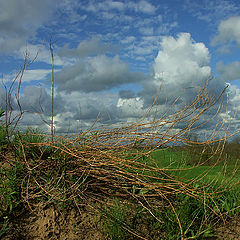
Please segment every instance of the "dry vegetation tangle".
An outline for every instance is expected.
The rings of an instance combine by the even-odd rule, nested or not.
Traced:
[[[208,95],[207,81],[199,91],[192,103],[181,110],[176,110],[177,99],[168,110],[159,117],[149,123],[147,119],[155,105],[157,98],[151,107],[139,121],[119,128],[91,130],[82,132],[70,137],[54,136],[53,131],[50,136],[31,131],[24,133],[15,134],[11,143],[2,148],[1,159],[2,170],[1,179],[1,186],[5,194],[11,193],[9,199],[1,198],[2,211],[1,216],[1,225],[4,239],[183,239],[218,239],[212,238],[214,234],[220,239],[234,239],[230,236],[239,237],[239,226],[237,222],[239,205],[229,209],[221,202],[229,192],[239,189],[239,183],[233,175],[220,181],[213,177],[209,182],[203,181],[222,161],[226,142],[229,137],[225,121],[218,122],[209,137],[203,141],[194,141],[185,136],[190,132],[201,128],[216,118],[219,113],[226,111],[223,105],[227,88],[216,98]],[[166,166],[162,166],[158,159],[152,156],[157,150],[161,156],[166,150],[176,154],[184,150],[170,149],[171,145],[185,146],[196,149],[197,160],[190,156],[188,164],[174,167],[171,163]],[[6,123],[7,134],[12,131],[11,126],[18,123],[23,114],[20,103],[20,97],[16,94],[19,105],[20,114],[19,118],[11,119],[11,102],[6,102],[10,105]],[[211,166],[201,171],[201,176],[187,178],[181,174],[202,166]],[[217,104],[216,113],[204,121],[198,122],[202,115]],[[222,233],[222,229],[231,231],[236,221],[234,232],[228,233],[228,237]],[[220,224],[226,226],[219,229],[219,233],[215,234],[213,229]],[[178,124],[185,125],[182,129],[177,128]],[[219,135],[224,129],[226,134]],[[234,218],[230,213],[234,209]],[[20,82],[17,86],[18,93]],[[12,90],[7,93],[12,95]]]

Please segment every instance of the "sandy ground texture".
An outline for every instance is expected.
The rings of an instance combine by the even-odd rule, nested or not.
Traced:
[[[217,229],[217,238],[215,239],[224,240],[240,240],[240,215],[239,215],[231,218],[226,224],[222,226]]]
[[[66,209],[62,210],[53,205],[48,206],[41,203],[35,206],[36,211],[27,213],[25,211],[18,216],[13,223],[13,226],[6,236],[3,237],[2,240],[69,240],[104,240],[108,239],[104,233],[101,215],[97,213],[97,211],[88,207],[82,210],[81,211],[81,215],[75,208],[67,210]],[[218,227],[216,237],[207,238],[205,239],[228,240],[240,240],[240,216],[235,216],[225,225]],[[159,235],[157,239],[162,239]],[[139,239],[135,237],[130,239]]]
[[[1,239],[6,240],[48,240],[46,239],[53,240],[77,240],[81,239],[86,240],[94,239],[99,240],[104,239],[103,229],[101,225],[100,215],[92,210],[88,210],[80,214],[74,210],[67,210],[61,211],[54,206],[44,206],[41,204],[39,204],[34,212],[26,214],[22,214],[16,218],[11,229],[6,236]]]

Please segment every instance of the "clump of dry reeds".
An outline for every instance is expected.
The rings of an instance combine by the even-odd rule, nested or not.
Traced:
[[[160,168],[150,158],[151,152],[172,145],[189,145],[210,146],[214,144],[214,150],[207,160],[214,157],[215,162],[211,165],[215,166],[219,161],[227,138],[227,134],[217,139],[217,135],[225,128],[224,122],[218,123],[209,138],[198,142],[192,141],[185,137],[187,133],[202,127],[215,118],[220,111],[223,111],[223,95],[226,89],[216,98],[208,96],[207,81],[200,90],[192,103],[181,110],[176,110],[173,104],[160,118],[150,122],[147,121],[147,115],[151,113],[151,108],[138,122],[117,128],[85,131],[70,137],[54,136],[52,131],[51,136],[44,135],[50,141],[32,142],[18,140],[19,159],[26,169],[25,177],[22,182],[22,198],[32,210],[32,204],[36,199],[43,198],[49,201],[66,202],[73,201],[80,212],[81,205],[89,204],[96,207],[98,202],[106,204],[105,199],[110,196],[116,196],[129,199],[142,206],[155,218],[160,221],[154,214],[154,206],[151,202],[153,198],[166,202],[171,208],[177,218],[182,238],[185,238],[180,219],[174,207],[174,200],[176,195],[183,194],[203,202],[206,209],[210,210],[218,217],[224,219],[216,205],[214,210],[210,202],[215,202],[215,197],[222,193],[227,188],[223,184],[216,189],[211,189],[210,184],[204,184],[200,178],[192,179],[184,179],[174,174],[178,171],[188,171],[197,166],[182,169]],[[198,121],[203,114],[218,104],[217,113],[211,118],[206,120],[197,126]],[[19,89],[21,82],[19,82],[16,95],[21,117],[23,113],[21,109],[19,94]],[[34,156],[29,153],[29,146],[37,149]],[[177,129],[178,124],[185,125],[183,129]],[[10,88],[8,102],[12,93]],[[12,122],[8,120],[7,127]],[[207,175],[209,170],[202,175]]]

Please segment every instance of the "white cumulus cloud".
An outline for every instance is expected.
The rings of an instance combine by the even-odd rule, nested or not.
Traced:
[[[156,95],[161,83],[163,83],[163,87],[160,96],[161,101],[164,102],[166,98],[170,98],[179,96],[184,89],[199,86],[204,82],[211,73],[210,62],[210,58],[209,51],[203,43],[198,43],[194,41],[191,37],[189,33],[180,33],[177,38],[171,37],[163,37],[160,43],[160,49],[154,63],[152,67],[153,79],[149,79],[149,81],[145,81],[143,91],[140,93],[150,105]],[[192,94],[188,94],[189,97]]]
[[[145,112],[145,111],[143,108],[143,100],[138,97],[134,98],[126,99],[119,98],[117,105],[119,112],[119,117],[128,119],[131,121],[132,118],[139,118],[143,116]]]
[[[155,78],[163,77],[166,82],[170,83],[174,83],[179,82],[180,84],[184,82],[199,82],[202,78],[206,78],[210,73],[211,69],[209,65],[210,58],[208,50],[203,43],[197,43],[192,40],[189,33],[181,33],[176,39],[172,37],[165,37],[162,39],[161,46],[162,50],[160,50],[153,66]]]
[[[218,27],[218,31],[217,35],[213,38],[211,43],[215,46],[215,45],[224,43],[230,41],[228,42],[232,42],[236,41],[240,46],[240,16],[234,16],[236,17],[231,17],[226,20],[221,21],[221,22]]]

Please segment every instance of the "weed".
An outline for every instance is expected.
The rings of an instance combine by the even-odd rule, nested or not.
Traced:
[[[14,208],[20,203],[21,184],[23,177],[23,166],[19,163],[16,162],[14,166],[12,168],[4,169],[0,169],[0,177],[1,175],[0,182],[0,191],[1,195],[0,212],[0,217],[11,213]]]
[[[217,200],[217,202],[221,211],[229,216],[240,213],[240,189],[238,188],[234,188],[229,191],[223,193]]]
[[[7,140],[6,130],[4,125],[0,125],[0,148],[7,144],[8,141]]]
[[[174,203],[174,207],[176,212],[175,214],[170,206],[163,209],[158,209],[154,212],[156,216],[164,222],[162,224],[158,222],[154,221],[152,224],[152,229],[156,231],[158,227],[162,231],[166,233],[166,239],[181,239],[181,235],[179,229],[179,224],[177,219],[176,214],[180,220],[184,238],[197,239],[198,236],[201,236],[200,240],[203,237],[209,237],[214,235],[214,230],[211,225],[204,221],[207,219],[213,214],[210,211],[208,212],[209,216],[206,216],[205,208],[203,203],[198,200],[183,194],[181,194],[176,196]]]
[[[40,155],[41,151],[41,149],[39,146],[33,145],[35,144],[42,143],[46,141],[46,138],[44,134],[38,129],[28,128],[26,131],[22,132],[17,132],[14,138],[13,143],[14,144],[16,148],[16,152],[19,156],[23,156],[23,149],[31,155],[31,157],[36,158]]]
[[[112,240],[117,240],[126,239],[127,235],[127,233],[123,228],[122,226],[124,222],[126,215],[126,207],[122,206],[122,205],[119,200],[115,199],[114,199],[112,207],[106,207],[104,214],[104,230],[107,236],[108,237]]]
[[[6,128],[4,125],[4,124],[1,123],[1,119],[0,122],[0,148],[7,143],[7,139]],[[0,118],[4,116],[5,115],[5,111],[0,108]]]
[[[23,175],[23,166],[19,163],[16,162],[14,166],[13,167],[3,168],[0,169],[0,238],[11,228],[11,224],[10,217],[12,213],[21,203],[21,183],[24,176]]]

